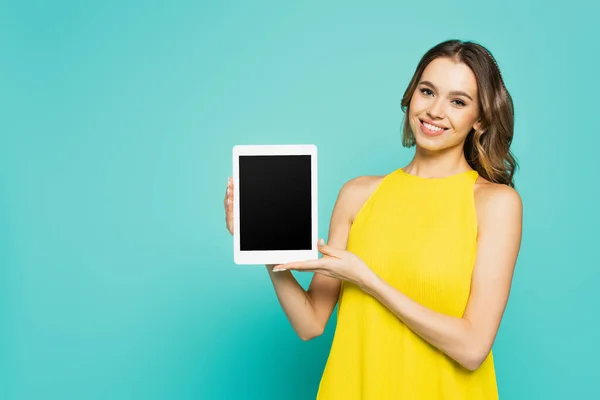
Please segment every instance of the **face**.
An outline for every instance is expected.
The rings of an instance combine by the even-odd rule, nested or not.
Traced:
[[[479,115],[478,96],[476,77],[469,67],[462,63],[457,63],[447,58],[439,58],[432,61],[425,69],[410,102],[409,111],[409,122],[418,145],[426,149],[435,150],[461,145],[472,128],[479,128],[478,119]]]

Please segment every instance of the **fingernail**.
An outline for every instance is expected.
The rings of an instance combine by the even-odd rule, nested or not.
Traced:
[[[324,239],[322,238],[320,240],[319,238],[319,243],[322,247],[325,243],[324,242]]]
[[[227,188],[227,193],[229,196],[230,192],[230,188]]]
[[[278,269],[273,269],[273,272],[279,272],[284,271],[287,269],[280,268]]]
[[[229,206],[231,202],[230,199],[227,199],[227,203]]]

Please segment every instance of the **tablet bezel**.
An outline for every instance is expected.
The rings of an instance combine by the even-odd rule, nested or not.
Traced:
[[[235,145],[232,150],[233,156],[234,210],[234,263],[242,265],[277,264],[318,258],[317,242],[318,238],[318,196],[317,149],[315,145],[309,144],[300,145]],[[240,251],[240,240],[239,178],[239,157],[246,155],[310,155],[311,159],[311,239],[311,250],[248,251]]]

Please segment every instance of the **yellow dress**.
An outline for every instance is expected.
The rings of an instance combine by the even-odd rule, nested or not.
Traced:
[[[406,295],[428,308],[450,316],[462,317],[467,304],[476,252],[477,224],[474,199],[474,185],[479,173],[473,170],[442,178],[421,178],[398,169],[385,176],[357,214],[349,234],[347,249],[357,255],[380,277]],[[467,370],[412,331],[376,299],[362,291],[356,285],[343,281],[338,301],[337,324],[331,348],[317,394],[317,400],[377,400],[396,399],[407,400],[492,400],[498,398],[493,356],[491,352],[481,366],[474,371]]]

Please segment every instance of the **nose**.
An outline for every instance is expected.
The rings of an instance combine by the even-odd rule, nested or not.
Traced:
[[[444,117],[443,106],[443,102],[440,98],[436,98],[431,104],[428,110],[428,114],[433,118],[442,118]]]

